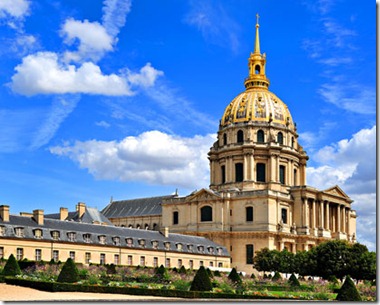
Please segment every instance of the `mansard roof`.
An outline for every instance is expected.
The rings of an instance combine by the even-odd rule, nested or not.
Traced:
[[[45,218],[43,225],[38,225],[32,217],[22,216],[10,215],[7,222],[0,220],[0,227],[2,227],[0,239],[6,238],[19,239],[22,241],[24,239],[32,239],[38,241],[61,242],[84,244],[106,246],[116,246],[161,251],[167,251],[210,255],[229,256],[227,249],[203,237],[169,233],[167,237],[157,231],[132,229],[123,227],[118,227],[111,225],[98,225],[74,221],[62,221],[57,219]],[[23,228],[23,236],[19,238],[16,234],[16,228]],[[42,238],[37,238],[35,232],[36,228],[42,230]],[[52,232],[59,231],[59,240],[54,240]],[[75,233],[75,241],[69,241],[69,233]],[[99,236],[105,236],[105,244],[100,242]],[[144,240],[144,245],[139,244],[141,240]],[[90,240],[86,242],[84,234]],[[182,244],[181,248],[177,248],[177,244]],[[116,243],[115,238],[118,238],[119,245]],[[208,248],[214,249],[208,253]],[[128,244],[129,239],[132,243]],[[154,242],[157,244],[155,249]],[[170,244],[170,248],[166,247]]]
[[[129,200],[113,201],[100,212],[108,218],[121,218],[135,216],[161,215],[162,215],[162,208],[161,204],[163,200],[171,199],[176,197],[179,195],[168,195],[164,196],[161,196],[145,198],[131,199]]]
[[[87,207],[86,206],[84,214],[80,218],[78,211],[68,213],[68,217],[64,220],[73,221],[77,221],[91,224],[96,222],[111,225],[112,225],[108,218],[103,215],[97,208]],[[60,215],[59,213],[55,213],[53,214],[47,214],[45,215],[45,219],[47,218],[59,220],[60,219]]]

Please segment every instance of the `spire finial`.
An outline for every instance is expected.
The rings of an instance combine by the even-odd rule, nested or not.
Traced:
[[[256,21],[256,36],[254,49],[254,53],[260,54],[260,49],[259,32],[259,17],[260,17],[258,13],[256,15],[257,20]]]

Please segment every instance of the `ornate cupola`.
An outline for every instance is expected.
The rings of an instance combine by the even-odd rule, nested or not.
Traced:
[[[234,189],[243,190],[257,190],[267,189],[285,192],[287,187],[303,185],[306,183],[306,162],[308,158],[305,152],[297,142],[298,135],[288,107],[284,102],[268,89],[270,83],[266,75],[266,54],[261,54],[260,47],[258,14],[257,16],[254,52],[250,53],[248,60],[248,77],[244,80],[245,90],[234,98],[225,109],[219,125],[218,138],[209,152],[210,168],[210,188],[219,191]]]

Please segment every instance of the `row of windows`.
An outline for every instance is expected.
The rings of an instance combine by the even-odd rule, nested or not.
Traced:
[[[266,164],[264,163],[257,163],[256,166],[256,181],[259,182],[266,182]],[[235,163],[235,182],[242,182],[244,177],[244,170],[243,163]],[[279,168],[279,181],[282,185],[286,183],[286,168],[284,165],[280,165]],[[226,170],[225,165],[221,165],[221,178],[222,183],[226,183]],[[294,185],[296,185],[296,179],[297,171],[295,168],[294,173]]]
[[[257,133],[256,138],[256,142],[259,143],[265,143],[265,134],[263,130],[258,130]],[[238,130],[237,134],[236,135],[236,141],[239,145],[240,144],[244,143],[244,133],[242,130]],[[278,132],[277,135],[277,143],[279,143],[281,145],[285,144],[284,143],[284,136],[282,132]],[[227,145],[227,135],[225,132],[223,135],[223,145]],[[294,145],[294,137],[292,137],[291,140],[291,146],[293,149]]]
[[[16,253],[16,260],[24,260],[24,248],[17,248]],[[35,254],[34,261],[41,261],[42,257],[42,249],[35,249]],[[87,264],[94,263],[91,258],[92,256],[90,252],[85,252],[85,263]],[[106,261],[106,253],[100,253],[99,258],[99,264],[103,264],[110,263]],[[57,263],[60,259],[59,250],[53,250],[53,255],[52,259]],[[120,254],[114,254],[114,259],[112,263],[116,265],[120,265]],[[139,266],[146,266],[146,256],[139,256]],[[131,255],[127,255],[127,265],[133,265],[133,261],[134,257]],[[74,262],[76,258],[76,251],[69,251],[69,256]],[[166,257],[165,262],[165,267],[171,268],[171,259]],[[158,257],[153,257],[153,267],[158,267]],[[183,264],[183,260],[178,258],[177,263],[177,267],[181,268]],[[0,246],[0,259],[4,258],[4,248]],[[193,260],[189,260],[189,268],[192,269],[194,265]],[[214,262],[210,261],[208,266],[212,267],[214,266]],[[222,262],[218,262],[218,267],[223,267]],[[200,266],[204,266],[204,261],[200,261]]]
[[[158,225],[155,222],[152,227],[152,230],[157,230]],[[150,228],[149,224],[145,224],[143,228],[146,230],[150,230]],[[143,227],[139,224],[136,224],[135,227],[136,229],[140,229]],[[134,228],[132,224],[130,224],[129,223],[128,228]],[[121,225],[121,227],[125,227],[125,225]]]

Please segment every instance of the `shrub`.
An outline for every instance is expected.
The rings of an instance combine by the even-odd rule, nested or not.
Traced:
[[[228,279],[235,283],[241,283],[242,281],[240,277],[235,268],[233,268],[228,276]]]
[[[220,277],[221,275],[220,271],[219,270],[215,270],[213,273],[214,276],[216,277]]]
[[[276,271],[272,279],[272,281],[278,281],[282,279],[281,275],[280,274],[278,271]]]
[[[212,286],[211,281],[208,274],[206,270],[202,265],[198,270],[191,284],[190,291],[208,291],[212,290]]]
[[[300,283],[296,276],[295,276],[293,272],[288,280],[289,285],[293,287],[300,287]]]
[[[21,270],[17,261],[13,255],[12,253],[4,267],[2,274],[2,275],[7,276],[13,276],[21,274]]]
[[[58,277],[57,282],[73,283],[79,281],[79,273],[77,268],[74,262],[71,258],[68,258],[66,262],[63,266],[61,271]]]
[[[181,274],[187,274],[186,268],[182,265],[178,272]]]
[[[213,277],[212,271],[208,268],[206,270],[209,277]]]
[[[336,300],[343,301],[362,301],[361,297],[355,285],[350,277],[351,276],[347,276],[342,286],[339,290]]]
[[[252,273],[250,277],[252,279],[256,279],[256,277],[254,273]]]
[[[107,270],[107,272],[106,270],[107,274],[114,274],[118,273],[116,271],[116,266],[113,264],[108,265],[109,264],[105,265],[105,266]]]

